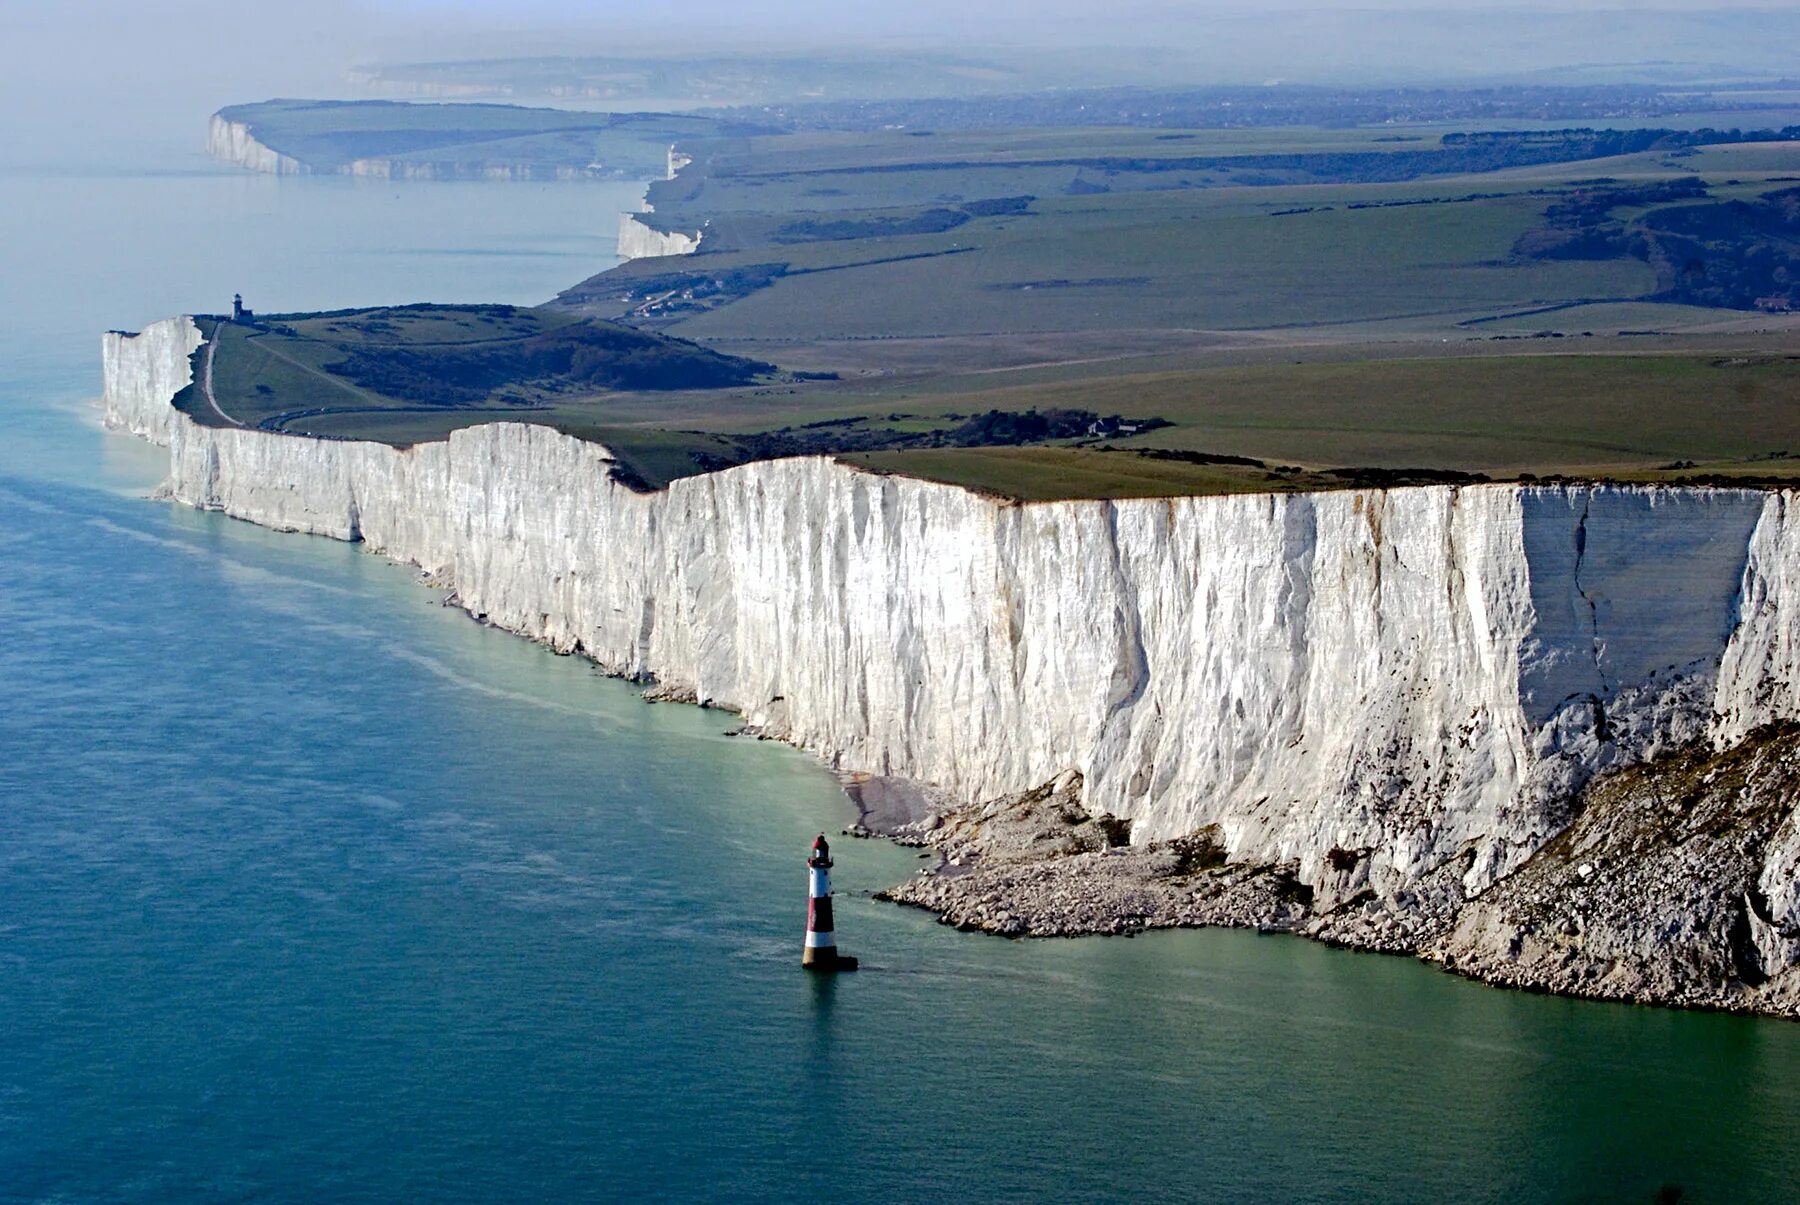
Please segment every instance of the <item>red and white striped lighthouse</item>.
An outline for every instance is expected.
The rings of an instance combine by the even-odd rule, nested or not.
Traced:
[[[857,969],[857,959],[838,953],[835,943],[829,871],[833,864],[825,836],[821,832],[814,842],[807,864],[809,868],[809,896],[808,919],[802,963],[803,967],[817,971],[847,971]]]

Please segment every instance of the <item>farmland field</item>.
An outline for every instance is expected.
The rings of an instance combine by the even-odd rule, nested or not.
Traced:
[[[696,163],[654,188],[656,225],[702,232],[699,254],[636,260],[577,284],[544,308],[428,307],[277,318],[268,330],[220,325],[214,389],[230,419],[293,433],[413,443],[496,418],[543,423],[612,448],[624,479],[640,488],[769,456],[819,454],[1022,499],[1335,488],[1406,481],[1565,476],[1627,480],[1793,480],[1800,471],[1800,367],[1791,315],[1692,303],[1733,280],[1732,213],[1780,223],[1783,187],[1800,176],[1800,141],[1736,143],[1587,131],[1465,137],[1447,128],[1080,129],[874,131],[683,139]],[[1695,229],[1682,254],[1717,257],[1700,280],[1642,241]],[[625,368],[647,354],[659,371],[632,376]],[[1631,154],[1569,158],[1629,144]],[[191,390],[181,404],[213,422]],[[1496,171],[1438,171],[1480,162]]]
[[[1686,148],[1404,180],[1244,183],[1262,170],[1161,171],[1157,163],[1285,154],[1319,172],[1381,174],[1365,165],[1370,156],[1427,154],[1444,132],[1245,130],[1191,132],[1081,129],[996,133],[795,135],[707,144],[697,164],[655,189],[658,225],[703,232],[700,256],[637,260],[566,291],[561,304],[705,340],[832,341],[1130,331],[1308,331],[1327,339],[1463,337],[1469,326],[1571,306],[1619,306],[1654,298],[1666,285],[1652,264],[1623,251],[1593,256],[1523,255],[1519,240],[1546,223],[1548,210],[1583,190],[1616,192],[1615,221],[1630,223],[1664,202],[1638,203],[1636,192],[1692,187],[1701,198],[1754,200],[1800,174],[1800,143],[1786,141]],[[1670,307],[1596,333],[1707,322],[1708,318]]]

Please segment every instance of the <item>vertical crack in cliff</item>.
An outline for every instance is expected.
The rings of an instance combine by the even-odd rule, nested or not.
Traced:
[[[640,619],[635,648],[636,664],[633,668],[636,673],[648,673],[651,662],[651,647],[655,624],[655,599],[647,593],[642,601]]]
[[[1114,614],[1119,633],[1119,660],[1114,672],[1113,688],[1109,693],[1106,725],[1131,708],[1142,698],[1147,688],[1150,672],[1135,595],[1124,567],[1118,527],[1118,505],[1109,501],[1104,503],[1111,569],[1116,600]]]
[[[1023,543],[1021,508],[1012,508],[997,513],[993,526],[995,555],[992,562],[994,591],[999,604],[1006,645],[1007,668],[1015,697],[1023,694],[1028,672],[1029,652],[1026,635],[1024,584],[1014,581]]]
[[[1574,590],[1587,608],[1590,643],[1597,689],[1596,694],[1597,707],[1603,709],[1605,700],[1612,695],[1603,664],[1604,646],[1599,629],[1598,605],[1594,597],[1583,585],[1582,575],[1587,543],[1587,528],[1592,502],[1592,492],[1583,498],[1583,505],[1574,536],[1574,557],[1571,580]]]

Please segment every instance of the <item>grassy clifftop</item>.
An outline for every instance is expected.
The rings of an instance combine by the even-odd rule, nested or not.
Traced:
[[[486,421],[531,421],[605,443],[619,455],[631,483],[644,487],[748,461],[800,454],[835,454],[867,468],[945,481],[1019,499],[1301,490],[1525,477],[1760,484],[1800,482],[1800,355],[1769,348],[1767,339],[1682,351],[1667,342],[1625,351],[1614,341],[1563,340],[1555,353],[1490,343],[1485,354],[1309,354],[1297,362],[1230,350],[1126,364],[1107,360],[940,374],[843,375],[794,373],[757,360],[556,310],[490,306],[416,306],[272,317],[254,326],[202,319],[212,345],[212,406],[204,391],[206,350],[196,356],[196,382],[176,403],[201,423],[235,422],[274,431],[412,444]]]
[[[641,486],[766,458],[816,453],[1020,499],[1292,490],[1530,477],[1670,481],[1800,481],[1800,317],[1771,312],[1799,303],[1800,126],[1770,132],[1564,129],[1493,132],[1385,124],[1371,128],[879,129],[737,137],[681,136],[695,162],[655,188],[656,221],[707,227],[698,254],[639,259],[581,282],[545,308],[428,307],[280,317],[260,328],[218,327],[214,384],[223,418],[296,433],[413,443],[496,418],[527,419],[608,444]],[[565,134],[546,123],[615,119],[495,106],[299,106],[282,117],[339,162],[381,139],[421,156]],[[182,403],[206,422],[212,405],[191,395]]]
[[[567,313],[503,305],[423,305],[266,316],[251,324],[204,317],[200,322],[209,344],[196,353],[195,383],[176,398],[176,405],[202,423],[228,423],[299,434],[343,434],[347,422],[357,435],[399,443],[440,436],[457,426],[511,416],[555,423],[569,411],[580,413],[614,390],[648,393],[741,386],[776,375],[774,365],[710,350],[690,342]]]

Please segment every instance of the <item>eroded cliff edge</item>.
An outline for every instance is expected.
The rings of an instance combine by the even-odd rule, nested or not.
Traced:
[[[1150,877],[1191,891],[1236,875],[1230,907],[1180,916],[1147,912],[1132,923],[1275,923],[1351,944],[1425,952],[1493,979],[1590,993],[1795,1013],[1800,833],[1779,803],[1743,865],[1702,862],[1690,874],[1746,877],[1756,888],[1720,894],[1733,972],[1691,974],[1706,990],[1671,987],[1670,971],[1560,982],[1507,936],[1508,911],[1456,928],[1570,828],[1597,773],[1669,755],[1714,757],[1793,717],[1800,688],[1800,533],[1789,494],[1728,490],[1490,486],[1014,506],[930,482],[875,476],[821,458],[755,463],[638,495],[612,480],[607,450],[539,427],[496,423],[408,449],[200,426],[169,408],[199,333],[183,318],[105,340],[107,420],[169,445],[171,496],[272,527],[358,540],[443,582],[470,613],[676,695],[739,711],[754,729],[810,749],[840,769],[918,780],[967,812],[936,824],[972,837],[1025,796],[1057,800],[1069,830],[1129,833],[1128,843],[1076,841],[1036,863],[1065,887],[1089,861],[1160,859]],[[971,839],[963,866],[926,884],[960,922],[1008,931],[1016,917]],[[1665,943],[1617,941],[1604,958],[1689,964],[1679,932]]]
[[[278,152],[259,141],[248,123],[229,119],[216,112],[210,119],[206,147],[208,154],[215,158],[253,171],[278,175],[297,175],[310,174],[311,169],[293,157]]]

